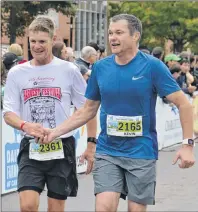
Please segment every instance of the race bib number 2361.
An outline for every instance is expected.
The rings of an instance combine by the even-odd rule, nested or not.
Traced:
[[[59,159],[64,158],[63,146],[62,141],[61,139],[58,139],[48,144],[38,144],[34,142],[32,142],[30,143],[29,154],[29,158],[32,159],[42,161],[48,160]]]

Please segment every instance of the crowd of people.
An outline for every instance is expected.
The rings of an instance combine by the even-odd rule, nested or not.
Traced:
[[[22,137],[18,159],[18,182],[17,189],[19,193],[21,211],[38,211],[40,194],[47,184],[48,206],[48,212],[64,211],[66,198],[70,196],[77,197],[78,183],[76,172],[75,141],[72,131],[85,124],[87,128],[87,147],[80,161],[87,160],[87,175],[92,171],[94,182],[94,192],[96,196],[95,211],[117,211],[120,197],[128,200],[128,212],[145,212],[148,205],[155,205],[156,167],[156,162],[158,158],[158,145],[156,127],[156,119],[155,108],[157,95],[178,106],[183,134],[182,144],[175,156],[173,164],[179,163],[179,168],[189,168],[194,165],[195,159],[193,150],[195,142],[193,132],[193,108],[183,92],[192,94],[194,82],[197,86],[195,77],[190,73],[189,62],[174,54],[165,56],[164,61],[167,65],[147,52],[138,50],[142,34],[142,23],[136,16],[127,14],[120,14],[112,17],[109,22],[108,36],[112,55],[106,57],[105,49],[92,42],[83,47],[79,58],[75,58],[72,49],[67,47],[61,42],[55,42],[55,27],[52,20],[45,16],[39,16],[29,25],[29,35],[30,49],[33,59],[18,65],[19,59],[17,55],[8,61],[6,53],[3,58],[3,63],[6,67],[8,74],[4,79],[5,86],[3,108],[3,116],[6,123],[22,132]],[[97,129],[96,115],[100,107],[100,126],[101,132],[96,139]],[[77,111],[70,115],[70,108],[72,102]],[[179,71],[176,77],[172,69],[176,64]],[[163,58],[162,54],[159,58]]]
[[[184,93],[189,95],[193,98],[193,93],[198,90],[198,55],[195,55],[186,51],[176,54],[172,53],[165,55],[164,54],[164,50],[162,47],[158,46],[151,51],[144,49],[143,50],[145,53],[150,54],[164,62],[169,69],[172,75],[183,91]]]

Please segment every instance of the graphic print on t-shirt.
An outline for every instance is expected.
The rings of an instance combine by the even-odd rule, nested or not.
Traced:
[[[30,109],[29,109],[31,116],[31,121],[35,123],[46,124],[47,122],[48,128],[52,128],[56,127],[55,110],[55,100],[57,100],[61,101],[61,88],[57,87],[51,87],[49,88],[33,88],[25,89],[23,90],[24,104],[29,103],[29,105]]]

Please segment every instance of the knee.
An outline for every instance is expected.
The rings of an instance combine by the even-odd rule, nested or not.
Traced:
[[[96,202],[96,207],[95,205],[96,209],[96,212],[110,212],[110,211],[112,212],[117,210],[117,209],[116,205],[111,202],[112,201],[103,200],[99,200],[97,201]]]
[[[37,212],[38,210],[38,205],[30,202],[23,202],[25,203],[21,203],[20,209],[21,207],[21,212]]]
[[[94,211],[99,212],[110,212],[111,211],[112,212],[113,211],[111,206],[108,204],[102,203],[98,203],[100,204],[96,204],[96,210]]]
[[[58,200],[50,198],[48,198],[48,212],[64,212],[65,204],[65,200]]]

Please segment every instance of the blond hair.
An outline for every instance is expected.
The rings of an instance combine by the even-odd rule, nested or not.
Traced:
[[[40,32],[38,31],[50,33],[49,34],[51,38],[54,36],[55,30],[55,26],[53,20],[48,16],[39,16],[30,24],[29,29],[29,31],[36,32]]]
[[[11,44],[11,45],[8,49],[8,51],[17,55],[18,56],[22,56],[23,55],[23,51],[21,46],[19,44],[15,43],[16,44]]]

